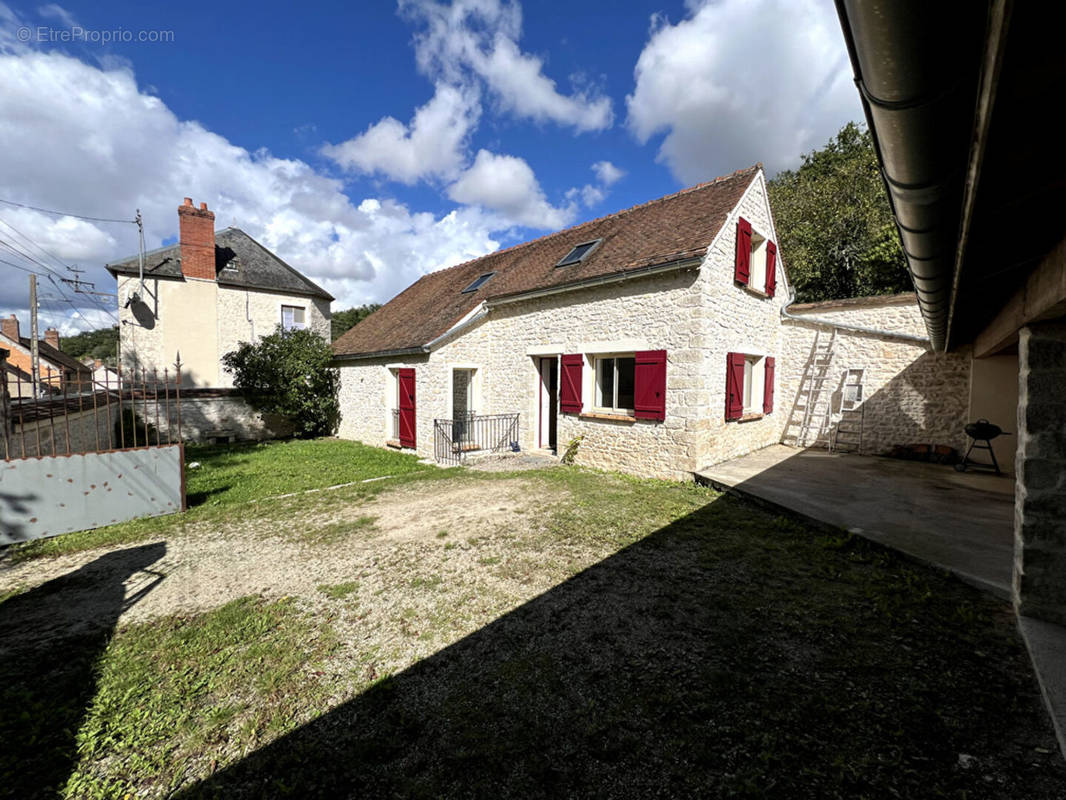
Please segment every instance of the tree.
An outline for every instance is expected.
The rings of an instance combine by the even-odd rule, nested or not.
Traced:
[[[225,354],[222,359],[225,370],[234,376],[234,385],[254,408],[284,415],[295,424],[297,435],[306,438],[334,434],[339,422],[339,372],[330,366],[333,353],[328,342],[311,330],[285,330],[278,326],[274,333],[264,337],[256,343],[241,342],[236,350]]]
[[[849,122],[824,148],[804,155],[802,164],[796,171],[781,171],[768,184],[781,247],[798,300],[803,302],[910,291],[912,287],[868,129]]]
[[[331,323],[331,336],[334,341],[379,308],[381,304],[371,303],[359,307],[333,313]]]
[[[80,360],[87,358],[99,359],[110,366],[114,366],[117,362],[118,326],[90,331],[84,331],[69,337],[61,337],[60,346],[62,351],[73,358]]]

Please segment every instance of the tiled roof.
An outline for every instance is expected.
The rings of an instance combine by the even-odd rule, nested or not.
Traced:
[[[852,308],[917,304],[917,296],[913,291],[888,295],[874,295],[794,304],[789,307],[789,311],[794,312],[819,311]]]
[[[332,346],[338,356],[361,355],[419,348],[443,334],[485,300],[575,284],[593,279],[702,256],[762,166],[757,165],[694,187],[424,276],[338,339]],[[554,266],[577,244],[602,238],[602,243],[582,262],[564,267]],[[493,271],[496,275],[476,292],[461,293],[476,277]]]
[[[219,285],[235,288],[255,289],[319,297],[332,301],[333,297],[240,229],[231,227],[216,233],[216,279]],[[175,244],[145,253],[145,276],[181,279],[180,244]],[[135,275],[139,273],[139,256],[133,256],[107,265],[107,269],[114,275],[120,274]]]

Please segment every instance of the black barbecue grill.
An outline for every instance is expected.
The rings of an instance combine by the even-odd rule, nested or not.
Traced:
[[[964,430],[966,434],[972,441],[962,461],[954,466],[957,471],[964,472],[969,467],[981,468],[994,470],[997,475],[1001,474],[991,443],[992,440],[1002,435],[1010,435],[998,426],[991,423],[986,419],[979,419],[975,422],[965,425]],[[970,454],[975,449],[988,450],[992,464],[970,460]]]

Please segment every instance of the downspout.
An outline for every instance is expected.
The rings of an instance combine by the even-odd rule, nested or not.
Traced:
[[[785,319],[801,322],[824,325],[840,330],[878,336],[923,344],[931,347],[932,344],[930,338],[917,335],[862,326],[846,324],[824,318],[804,315],[800,316],[792,314],[787,310],[795,303],[795,292],[790,287],[789,294],[789,300],[781,309],[781,316]]]
[[[489,312],[488,308],[483,304],[481,308],[474,314],[437,337],[422,346],[422,350],[427,353],[431,351],[435,345],[474,324],[479,322],[487,316]]]

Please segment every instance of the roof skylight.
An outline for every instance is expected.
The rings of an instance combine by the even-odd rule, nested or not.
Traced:
[[[587,242],[581,243],[573,247],[571,251],[555,265],[561,267],[581,262],[587,258],[596,248],[602,242],[602,238]]]
[[[476,291],[493,277],[497,273],[493,272],[489,272],[481,275],[465,288],[460,293],[470,293]]]

